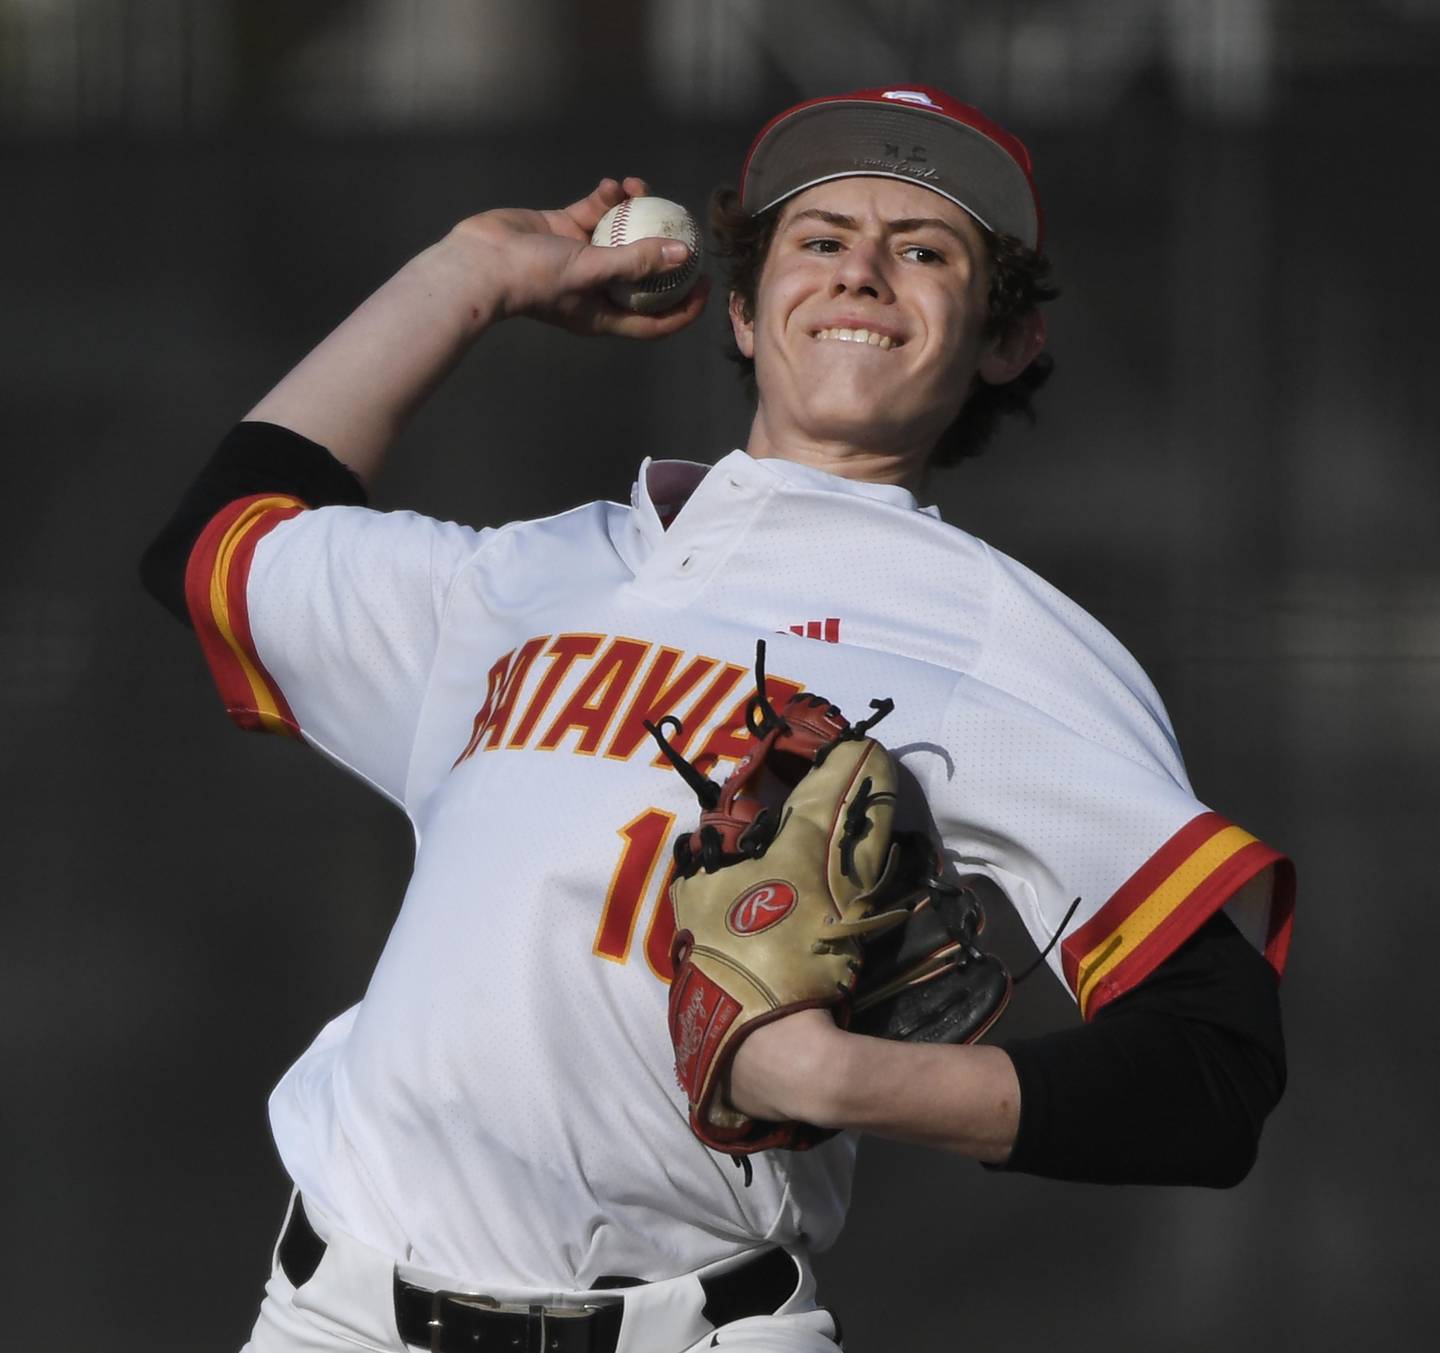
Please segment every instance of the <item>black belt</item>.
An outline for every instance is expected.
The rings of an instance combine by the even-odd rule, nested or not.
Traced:
[[[610,1297],[593,1297],[582,1307],[564,1310],[534,1305],[525,1310],[482,1304],[492,1300],[470,1294],[434,1291],[410,1283],[397,1276],[393,1285],[397,1331],[407,1344],[441,1353],[615,1353],[624,1304],[623,1290]],[[726,1272],[698,1278],[706,1299],[701,1315],[714,1327],[749,1316],[772,1314],[796,1291],[800,1276],[798,1265],[784,1250],[773,1248]],[[278,1250],[279,1264],[293,1288],[302,1286],[315,1272],[327,1247],[307,1220],[298,1194]],[[641,1285],[637,1278],[599,1278],[596,1289]]]

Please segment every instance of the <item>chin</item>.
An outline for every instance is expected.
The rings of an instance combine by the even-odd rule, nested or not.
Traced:
[[[900,447],[906,444],[905,421],[896,419],[894,408],[876,404],[873,399],[848,401],[837,399],[811,409],[801,425],[815,441],[862,446],[879,451]]]

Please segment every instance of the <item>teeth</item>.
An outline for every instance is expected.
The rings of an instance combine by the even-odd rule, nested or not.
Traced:
[[[885,351],[900,345],[888,336],[876,333],[865,329],[829,328],[817,332],[814,336],[816,340],[830,340],[852,342],[878,347]]]

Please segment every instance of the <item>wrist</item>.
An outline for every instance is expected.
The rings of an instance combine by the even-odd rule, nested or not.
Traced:
[[[477,338],[491,325],[516,313],[516,300],[509,292],[501,245],[475,229],[472,218],[457,226],[414,260],[411,265],[430,292],[446,309],[469,341]]]
[[[814,1009],[797,1012],[757,1028],[743,1040],[732,1062],[724,1091],[726,1099],[738,1110],[750,1116],[778,1121],[796,1120],[828,1127],[821,1117],[830,1111],[842,1073],[834,1064],[848,1036],[840,1033],[827,1010]]]
[[[775,1066],[774,1093],[786,1118],[824,1128],[843,1127],[848,1056],[853,1037],[837,1028],[829,1011],[815,1009],[794,1017],[790,1024],[794,1035],[783,1062]]]

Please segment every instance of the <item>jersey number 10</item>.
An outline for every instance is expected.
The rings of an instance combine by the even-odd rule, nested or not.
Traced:
[[[654,899],[642,949],[651,972],[668,984],[674,975],[669,952],[674,933],[673,913],[668,901],[668,891],[675,872],[668,847],[675,824],[675,815],[654,807],[648,808],[617,831],[624,842],[620,859],[609,884],[592,951],[599,957],[619,963],[628,962],[637,920],[652,892],[652,886],[658,871],[662,880]],[[667,859],[668,869],[656,871],[661,858]]]

